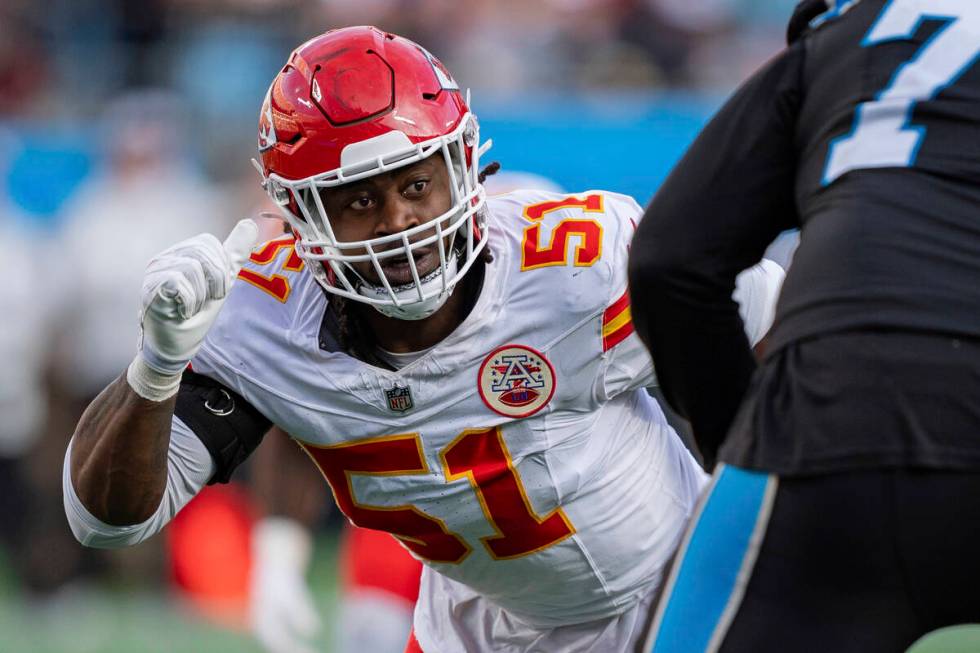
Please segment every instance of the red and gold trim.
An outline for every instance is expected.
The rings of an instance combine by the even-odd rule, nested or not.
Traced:
[[[628,288],[613,304],[606,309],[603,315],[602,332],[603,351],[607,351],[621,342],[634,331],[631,315],[629,293]]]

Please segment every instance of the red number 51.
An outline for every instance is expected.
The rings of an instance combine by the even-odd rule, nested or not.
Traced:
[[[354,496],[351,478],[353,474],[383,476],[429,474],[429,469],[422,452],[420,435],[413,433],[376,438],[326,447],[301,443],[329,483],[341,511],[356,525],[389,532],[420,557],[434,562],[461,563],[473,549],[461,536],[448,530],[443,522],[411,506],[378,507],[359,503]],[[492,558],[502,560],[525,556],[555,544],[574,534],[575,530],[559,506],[541,518],[533,510],[500,432],[498,428],[464,431],[440,453],[447,483],[467,477],[486,518],[497,534],[480,539]]]
[[[529,205],[524,208],[523,216],[535,224],[525,228],[523,238],[521,271],[544,267],[569,264],[569,241],[572,236],[579,237],[579,242],[571,258],[575,266],[587,267],[596,263],[601,256],[602,226],[598,221],[589,219],[577,219],[569,218],[562,220],[552,229],[550,242],[544,248],[540,244],[541,219],[548,213],[565,208],[580,208],[585,212],[600,213],[604,211],[602,194],[591,194],[581,198],[571,196],[555,201],[550,201]]]

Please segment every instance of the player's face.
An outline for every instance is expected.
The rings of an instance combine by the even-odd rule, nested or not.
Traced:
[[[433,156],[410,166],[324,191],[321,196],[335,236],[338,242],[360,241],[395,234],[430,221],[450,210],[452,202],[449,175],[442,158]],[[406,256],[382,259],[381,265],[391,286],[411,283],[413,278]],[[438,244],[433,244],[413,250],[415,263],[420,277],[434,271],[439,265]],[[380,284],[376,270],[369,260],[353,264],[359,274],[369,282]],[[402,244],[395,242],[388,249],[402,248]],[[421,234],[411,241],[421,240],[429,234]]]

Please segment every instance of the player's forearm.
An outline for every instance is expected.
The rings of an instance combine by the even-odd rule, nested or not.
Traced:
[[[118,525],[137,524],[149,518],[159,506],[167,485],[167,456],[175,397],[158,402],[150,401],[136,395],[123,375],[103,391],[89,406],[79,422],[74,435],[70,461],[71,481],[79,499],[92,515],[107,524]]]
[[[690,422],[698,448],[709,471],[713,468],[717,452],[756,366],[736,305],[724,290],[715,297],[700,294],[695,304],[688,285],[680,283],[681,273],[658,267],[642,267],[633,270],[631,296],[638,333],[651,352],[661,390],[672,407]]]

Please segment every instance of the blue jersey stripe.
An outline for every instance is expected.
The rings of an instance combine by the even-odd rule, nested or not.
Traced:
[[[737,585],[747,554],[754,554],[760,543],[754,535],[763,512],[767,514],[771,502],[767,501],[767,491],[776,478],[764,473],[723,466],[684,550],[679,552],[681,566],[676,572],[659,621],[659,631],[651,653],[692,653],[707,650],[720,621],[728,621],[734,614],[725,614]]]

